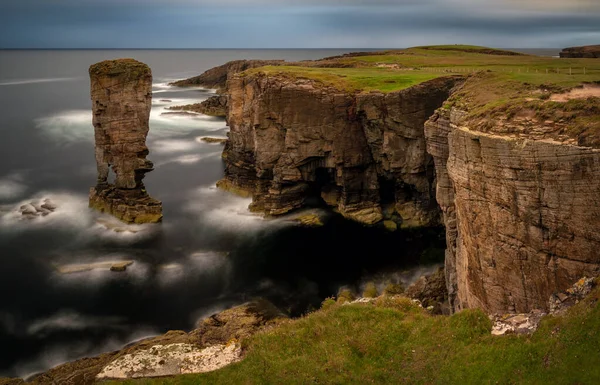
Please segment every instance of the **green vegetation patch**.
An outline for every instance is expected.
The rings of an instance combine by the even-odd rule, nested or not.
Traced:
[[[128,58],[122,58],[124,59],[109,60],[103,61],[95,64],[90,67],[89,70],[90,75],[103,76],[103,75],[112,76],[120,76],[124,74],[131,78],[139,77],[152,74],[149,66],[134,59]]]
[[[390,92],[404,89],[426,81],[431,80],[444,75],[443,73],[438,73],[423,71],[400,71],[383,68],[326,68],[295,66],[267,66],[245,71],[242,76],[260,73],[272,76],[276,75],[287,77],[291,79],[307,79],[315,81],[327,87],[332,87],[345,92],[370,91]]]
[[[564,317],[547,317],[533,336],[494,336],[490,334],[491,322],[485,314],[478,310],[466,310],[451,316],[432,316],[406,298],[381,296],[374,304],[339,305],[330,300],[325,308],[296,321],[289,321],[271,330],[256,335],[248,342],[246,360],[214,372],[198,375],[187,375],[163,379],[131,381],[125,383],[132,384],[302,384],[310,383],[331,384],[527,384],[597,384],[600,377],[600,296],[597,288],[587,299],[568,311]]]

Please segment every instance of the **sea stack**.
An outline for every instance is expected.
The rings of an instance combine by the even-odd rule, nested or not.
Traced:
[[[153,223],[160,222],[162,218],[162,203],[148,195],[142,181],[146,173],[153,170],[153,163],[146,159],[149,152],[145,142],[149,129],[149,119],[152,95],[152,76],[150,68],[145,64],[132,59],[118,59],[98,63],[90,66],[91,93],[95,139],[95,154],[98,172],[97,185],[90,190],[89,206],[95,209],[111,214],[126,223]],[[114,171],[114,181],[109,179],[110,170]]]

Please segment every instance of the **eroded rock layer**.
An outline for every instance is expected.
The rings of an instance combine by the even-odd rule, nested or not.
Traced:
[[[95,140],[95,153],[98,172],[97,185],[90,190],[90,207],[111,214],[127,223],[154,223],[162,220],[162,203],[147,194],[142,181],[146,172],[153,171],[153,163],[146,159],[149,152],[145,142],[149,129],[149,120],[152,92],[152,74],[148,66],[131,58],[100,62],[90,67],[91,91]],[[114,182],[108,180],[111,169],[114,173]]]
[[[440,109],[426,125],[429,152],[434,156],[437,174],[437,198],[443,211],[447,232],[446,276],[450,295],[455,309],[479,307],[491,312],[513,311],[526,312],[536,309],[547,310],[547,298],[554,292],[565,290],[580,277],[596,275],[600,269],[600,231],[600,150],[556,141],[479,132],[464,126],[463,113],[454,109]]]
[[[322,86],[309,80],[290,79],[258,73],[246,76],[235,76],[228,81],[230,138],[225,147],[226,175],[218,186],[253,195],[252,209],[271,215],[280,215],[319,201],[339,210],[344,216],[365,224],[374,224],[385,218],[394,219],[403,226],[425,226],[439,223],[439,211],[434,198],[435,183],[432,159],[426,152],[423,124],[448,97],[452,89],[462,79],[454,77],[439,78],[405,90],[389,93],[351,94]]]

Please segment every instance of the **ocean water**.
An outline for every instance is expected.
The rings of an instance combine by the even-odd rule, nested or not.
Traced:
[[[223,176],[222,146],[198,141],[201,136],[225,137],[228,129],[223,118],[163,115],[167,106],[203,101],[213,93],[203,89],[175,89],[168,86],[169,81],[189,77],[231,60],[248,58],[302,60],[342,54],[344,50],[297,50],[245,51],[223,50],[161,51],[0,51],[0,376],[27,376],[73,359],[121,348],[124,344],[173,329],[191,330],[199,319],[254,297],[266,297],[294,316],[316,307],[325,297],[334,295],[342,285],[358,288],[369,278],[383,282],[388,273],[408,284],[422,272],[435,268],[432,248],[444,248],[443,230],[392,234],[348,222],[334,215],[328,216],[324,227],[315,229],[301,228],[286,218],[267,220],[247,212],[249,201],[215,189],[215,182]],[[96,180],[87,67],[101,60],[130,56],[151,65],[154,77],[153,101],[148,145],[156,170],[146,175],[145,184],[150,194],[164,203],[164,222],[159,225],[130,226],[118,232],[111,227],[120,225],[116,220],[87,209],[87,193]],[[135,263],[122,274],[100,269],[69,274],[59,273],[60,266],[131,259]],[[49,198],[59,207],[51,216],[24,220],[17,210],[23,203]]]

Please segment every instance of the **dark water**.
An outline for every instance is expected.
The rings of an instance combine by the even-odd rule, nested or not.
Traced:
[[[214,189],[223,171],[220,146],[197,141],[200,136],[225,136],[227,128],[223,119],[161,115],[167,105],[192,103],[208,98],[210,91],[198,89],[181,90],[168,88],[167,81],[191,76],[229,60],[245,58],[312,59],[346,52],[340,50],[210,51],[0,51],[0,376],[24,376],[79,357],[116,349],[131,341],[173,329],[191,329],[198,319],[257,295],[267,297],[294,316],[303,313],[337,291],[341,285],[359,285],[367,278],[420,263],[432,263],[431,254],[422,251],[430,247],[443,247],[442,231],[391,234],[350,223],[332,215],[321,229],[300,228],[284,218],[268,221],[247,212],[248,201]],[[155,85],[148,147],[156,169],[145,177],[146,189],[164,204],[164,224],[135,226],[122,233],[105,227],[111,219],[87,209],[87,193],[96,180],[87,67],[99,60],[131,56],[152,66]],[[65,275],[56,271],[61,265],[118,260],[136,261],[124,274],[101,269]],[[24,202],[50,197],[59,207],[56,212],[46,217],[26,220],[16,211]],[[398,277],[405,281],[412,279],[411,272]]]

